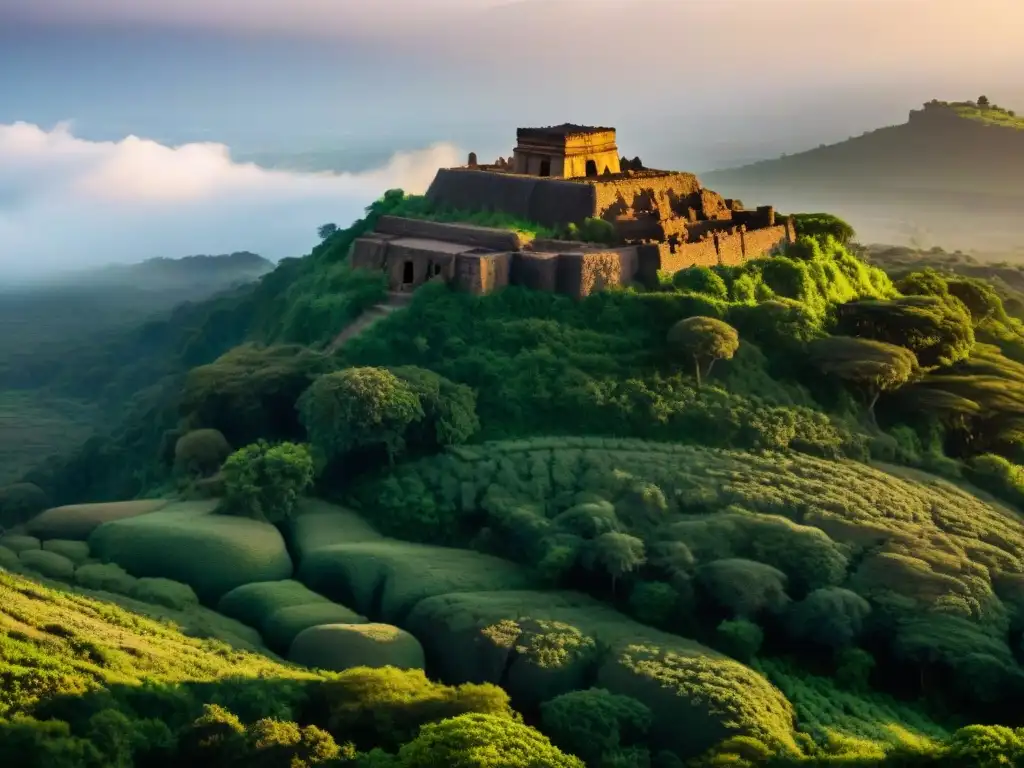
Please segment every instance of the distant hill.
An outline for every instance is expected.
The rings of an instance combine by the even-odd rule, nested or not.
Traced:
[[[155,290],[160,291],[203,287],[203,294],[253,280],[274,269],[273,263],[257,254],[245,251],[220,255],[196,255],[179,258],[154,258],[135,264],[117,264],[75,273],[54,280],[56,285],[73,286],[129,285],[140,290]]]
[[[977,102],[928,102],[922,109],[912,110],[906,123],[872,131],[842,142],[737,168],[702,174],[703,181],[718,192],[750,202],[771,203],[788,210],[828,210],[851,219],[864,240],[906,243],[921,247],[940,245],[954,249],[1011,251],[1024,242],[1024,221],[1019,214],[1024,198],[1024,120],[1013,112],[990,104],[983,97]]]

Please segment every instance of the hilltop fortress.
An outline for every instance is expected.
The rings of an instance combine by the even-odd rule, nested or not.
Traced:
[[[605,287],[636,282],[653,286],[660,270],[672,273],[690,266],[734,265],[774,253],[796,238],[792,222],[778,220],[770,205],[750,210],[703,187],[694,174],[646,169],[638,157],[631,161],[619,155],[614,129],[566,124],[554,127],[518,129],[513,157],[482,166],[472,153],[466,166],[439,170],[426,195],[435,208],[470,212],[495,211],[561,231],[594,218],[608,222],[614,232],[613,244],[539,238],[530,241],[514,231],[390,216],[381,217],[374,232],[355,241],[352,252],[352,266],[387,271],[392,291],[408,291],[430,280],[446,281],[474,293],[486,293],[510,284],[582,297]]]

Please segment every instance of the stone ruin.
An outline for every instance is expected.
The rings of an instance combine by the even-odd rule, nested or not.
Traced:
[[[387,271],[392,291],[409,291],[429,281],[445,281],[474,293],[486,293],[511,284],[581,297],[605,287],[630,283],[656,285],[659,270],[673,273],[690,266],[735,265],[776,252],[796,239],[792,222],[779,220],[770,205],[748,210],[737,200],[726,199],[702,186],[694,174],[647,169],[637,156],[631,161],[619,155],[614,129],[567,124],[548,128],[519,129],[513,157],[482,166],[472,152],[465,167],[439,170],[426,196],[441,209],[500,212],[558,230],[594,217],[608,221],[614,228],[616,245],[541,239],[530,241],[509,230],[383,216],[373,233],[354,241],[352,266]]]

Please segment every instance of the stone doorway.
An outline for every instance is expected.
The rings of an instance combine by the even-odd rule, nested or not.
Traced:
[[[403,285],[411,285],[414,281],[414,263],[410,260],[404,261],[403,270],[403,274],[402,281]]]
[[[551,173],[551,161],[547,159],[541,161],[540,166],[540,171],[539,175],[542,177],[550,177]]]
[[[598,172],[596,162],[593,160],[587,160],[585,170],[587,177],[593,177],[598,175]]]

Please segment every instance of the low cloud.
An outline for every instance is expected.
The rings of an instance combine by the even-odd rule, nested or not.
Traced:
[[[91,266],[139,261],[153,257],[251,250],[273,260],[305,254],[315,242],[317,226],[330,220],[344,226],[359,217],[365,207],[389,188],[401,187],[409,192],[424,192],[439,167],[458,164],[461,154],[453,145],[438,145],[422,151],[396,154],[384,167],[358,174],[303,173],[271,170],[233,160],[229,148],[221,144],[196,143],[173,147],[132,136],[116,142],[93,142],[76,137],[67,123],[48,130],[24,122],[0,126],[0,278],[36,278]]]

